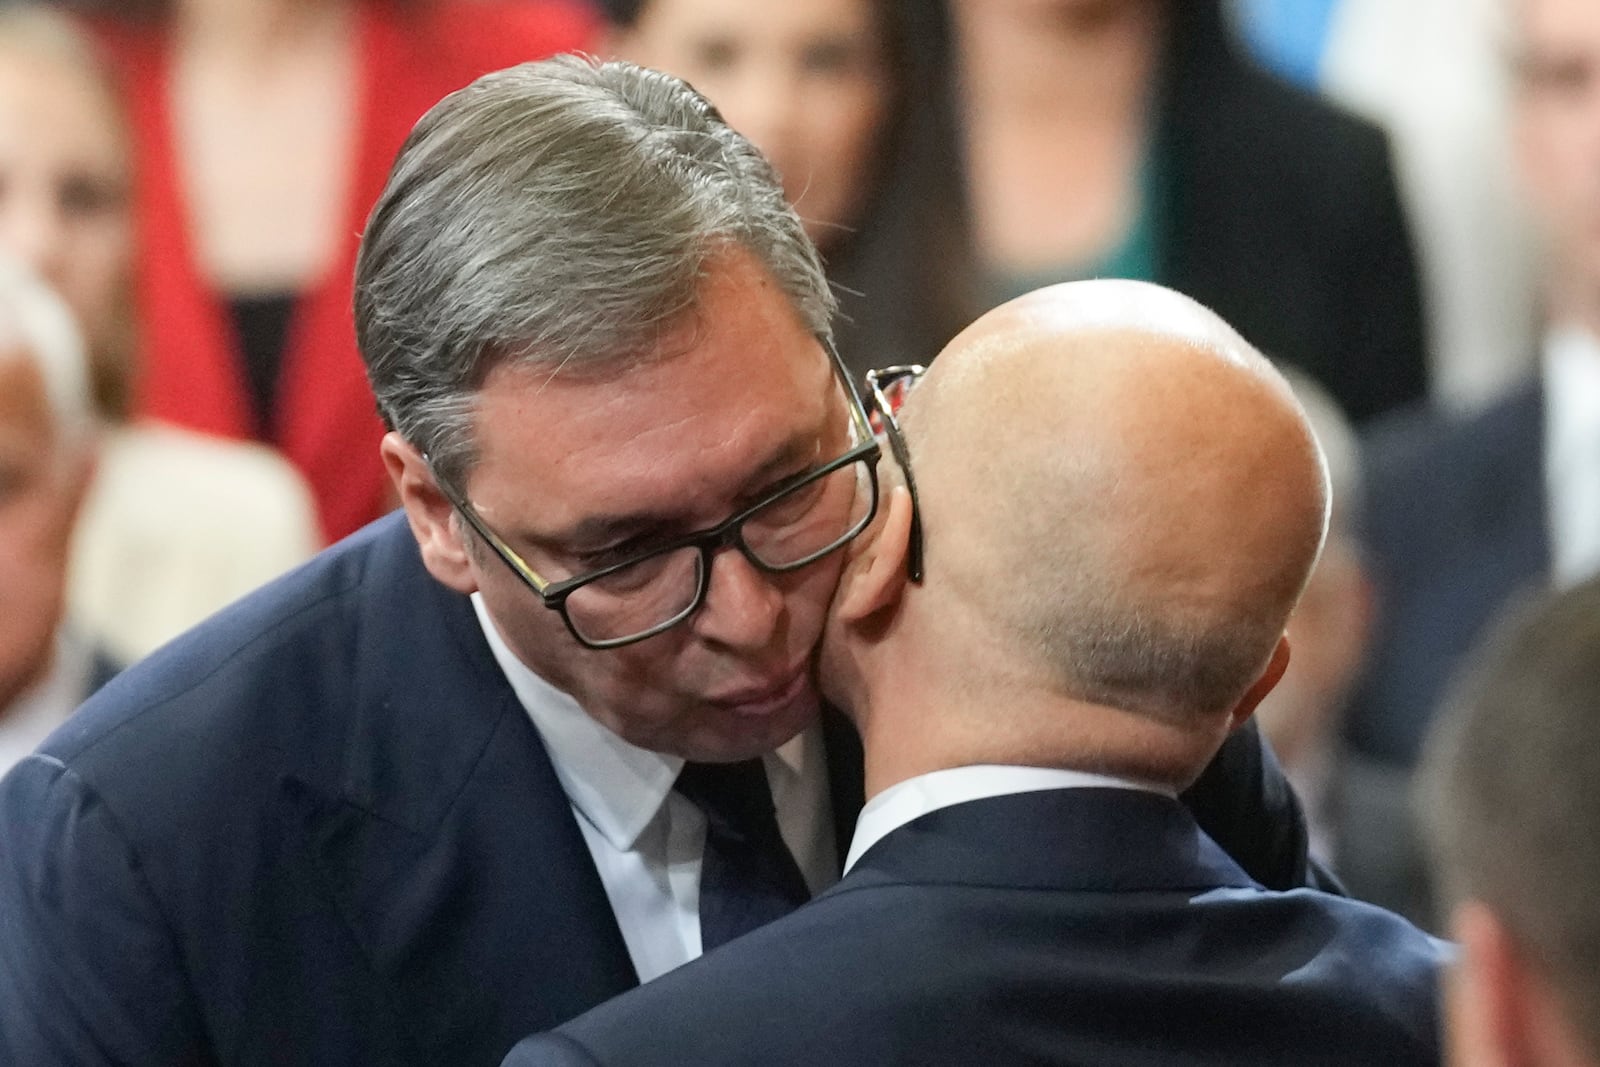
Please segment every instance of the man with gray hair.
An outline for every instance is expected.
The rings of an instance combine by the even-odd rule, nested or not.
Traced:
[[[790,910],[835,879],[861,800],[860,748],[847,722],[819,707],[812,662],[847,545],[876,514],[879,443],[829,344],[830,297],[817,257],[768,164],[683,82],[634,67],[565,57],[492,74],[438,104],[415,128],[369,221],[357,270],[356,328],[379,406],[392,429],[381,448],[403,508],[125,674],[0,786],[0,1061],[96,1063],[494,1064],[525,1034],[548,1028]],[[1252,733],[1231,743],[1188,799],[1203,821],[1262,880],[1287,887],[1306,878],[1304,827],[1276,766]]]
[[[1000,307],[957,336],[906,401],[898,454],[909,490],[890,494],[882,527],[858,540],[840,583],[823,649],[824,690],[857,721],[865,747],[867,796],[843,881],[803,909],[514,1051],[505,1067],[627,1065],[1130,1064],[1435,1065],[1435,980],[1442,946],[1396,916],[1333,894],[1266,891],[1224,854],[1175,799],[1280,678],[1289,657],[1284,628],[1325,533],[1328,490],[1318,446],[1285,381],[1222,321],[1185,297],[1144,283],[1109,281],[1052,286]]]
[[[1460,960],[1447,984],[1451,1063],[1469,1067],[1578,1067],[1600,1064],[1600,911],[1593,891],[1600,878],[1600,576],[1528,605],[1506,617],[1473,658],[1474,668],[1460,678],[1426,745],[1418,783],[1423,819],[1445,902],[1453,907],[1451,930],[1460,943]]]
[[[0,261],[0,774],[22,759],[116,670],[108,658],[64,625],[70,538],[94,467],[95,437],[85,351],[66,306],[49,288],[8,261]]]

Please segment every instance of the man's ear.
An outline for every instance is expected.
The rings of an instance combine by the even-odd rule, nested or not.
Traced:
[[[426,567],[437,580],[456,591],[469,594],[477,590],[476,573],[460,526],[455,520],[454,508],[439,488],[428,465],[417,450],[397,433],[390,431],[381,441],[380,454],[398,499],[406,514]]]
[[[1263,673],[1250,687],[1230,714],[1229,731],[1236,730],[1246,722],[1262,701],[1282,679],[1290,661],[1291,651],[1289,637],[1285,633],[1280,638]]]
[[[911,526],[912,508],[909,492],[901,485],[891,489],[881,506],[879,519],[862,534],[842,577],[834,603],[834,615],[843,622],[855,623],[898,603],[907,583],[907,556]]]
[[[1470,1067],[1493,1064],[1497,1067],[1521,1067],[1541,1061],[1536,1051],[1534,984],[1518,949],[1504,925],[1484,903],[1469,899],[1458,906],[1451,918],[1451,932],[1460,947],[1460,957],[1447,978],[1448,1031],[1452,1061]]]

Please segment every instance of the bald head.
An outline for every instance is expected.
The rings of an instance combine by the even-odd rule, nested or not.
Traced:
[[[974,631],[993,635],[978,672],[994,667],[1081,700],[1172,722],[1232,709],[1265,669],[1319,549],[1326,519],[1327,493],[1321,456],[1290,389],[1268,362],[1213,313],[1172,291],[1138,282],[1099,281],[1050,286],[988,313],[950,344],[907,403],[903,415],[925,528],[927,584],[917,597],[957,651]]]

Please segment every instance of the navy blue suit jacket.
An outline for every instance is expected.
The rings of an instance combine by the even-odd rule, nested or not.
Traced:
[[[382,520],[123,673],[0,784],[0,1064],[410,1064],[495,1065],[521,1036],[550,1028],[635,985],[637,978],[599,877],[537,733],[493,659],[468,600],[432,580],[401,517]],[[1304,824],[1271,759],[1252,736],[1215,767],[1196,802],[1266,878],[1304,878]],[[838,716],[825,718],[839,843],[847,843],[861,800],[859,745]]]
[[[1516,592],[1545,580],[1550,567],[1542,382],[1533,379],[1491,407],[1465,418],[1414,415],[1381,428],[1368,444],[1366,539],[1380,600],[1368,667],[1354,695],[1346,729],[1351,746],[1373,759],[1400,766],[1413,765],[1433,714],[1463,659]]]
[[[1019,794],[959,804],[921,817],[877,843],[840,884],[795,913],[560,1028],[520,1043],[502,1067],[622,1067],[626,1065],[998,1065],[1051,1064],[1171,1067],[1194,1064],[1405,1066],[1438,1063],[1436,975],[1445,948],[1404,921],[1371,906],[1309,890],[1263,891],[1205,835],[1181,805],[1162,796],[1115,789],[1071,789]]]

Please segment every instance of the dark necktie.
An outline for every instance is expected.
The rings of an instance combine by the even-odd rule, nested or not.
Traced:
[[[703,952],[787,914],[809,899],[809,891],[794,858],[781,838],[766,772],[760,758],[728,764],[686,763],[674,788],[701,810],[707,821],[699,894],[699,910]]]

